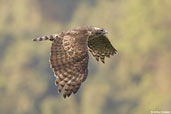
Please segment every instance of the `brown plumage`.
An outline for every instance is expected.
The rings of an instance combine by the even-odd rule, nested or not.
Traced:
[[[63,91],[63,94],[64,98],[68,96],[69,97],[72,93],[76,93],[80,87],[82,82],[85,81],[86,78],[88,74],[88,50],[90,51],[92,55],[96,58],[97,62],[100,59],[104,64],[105,60],[104,61],[105,57],[110,57],[110,55],[112,55],[116,54],[117,50],[112,46],[106,35],[105,36],[106,32],[104,29],[95,27],[81,27],[69,31],[56,34],[33,39],[33,41],[39,41],[48,40],[53,41],[51,49],[50,62],[52,70],[53,69],[56,80],[55,84],[58,86],[58,91],[59,93]]]

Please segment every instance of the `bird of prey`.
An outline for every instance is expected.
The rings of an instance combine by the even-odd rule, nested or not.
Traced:
[[[62,92],[64,98],[68,97],[73,93],[75,94],[78,90],[83,82],[86,80],[88,73],[88,58],[89,60],[88,51],[96,58],[97,61],[101,60],[100,61],[104,63],[105,63],[105,57],[109,57],[117,53],[117,51],[111,44],[107,36],[106,35],[107,31],[104,29],[91,26],[83,26],[85,27],[81,27],[57,34],[50,35],[37,38],[33,39],[33,41],[41,41],[48,40],[52,41],[51,51],[50,58],[50,65],[53,70],[54,74],[56,78],[55,84],[58,86],[58,93]]]

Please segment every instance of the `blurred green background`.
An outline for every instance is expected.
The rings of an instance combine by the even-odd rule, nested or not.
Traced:
[[[150,114],[150,111],[156,110],[159,111],[163,110],[167,111],[171,111],[171,12],[171,0],[0,0],[0,114]],[[57,94],[57,88],[54,84],[55,78],[49,64],[49,55],[51,43],[50,41],[33,43],[32,38],[55,33],[85,25],[90,25],[104,28],[108,31],[108,35],[112,43],[116,48],[118,50],[119,54],[106,60],[106,64],[98,63],[90,54],[89,73],[88,78],[82,85],[77,94],[65,99],[60,95]]]

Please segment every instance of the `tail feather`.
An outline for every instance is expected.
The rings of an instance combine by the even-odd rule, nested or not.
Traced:
[[[41,41],[48,40],[52,41],[56,39],[58,36],[59,35],[53,34],[55,35],[50,35],[36,38],[32,39],[32,41]]]

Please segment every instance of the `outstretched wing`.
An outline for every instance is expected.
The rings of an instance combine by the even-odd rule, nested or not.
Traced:
[[[78,90],[82,82],[86,79],[88,72],[88,52],[87,50],[83,50],[79,51],[77,49],[79,46],[75,38],[71,36],[64,36],[55,39],[52,44],[51,51],[50,60],[51,66],[53,69],[56,79],[56,85],[58,86],[58,90],[59,94],[62,90],[63,92],[64,99],[67,95],[68,97],[73,93],[75,94]],[[81,43],[80,45],[82,45]]]
[[[88,44],[89,50],[94,57],[95,57],[98,62],[99,60],[100,59],[104,64],[105,62],[105,57],[110,57],[110,55],[112,55],[116,54],[117,50],[113,47],[106,35],[102,35],[104,36],[101,36],[93,38],[89,38],[88,40]]]

